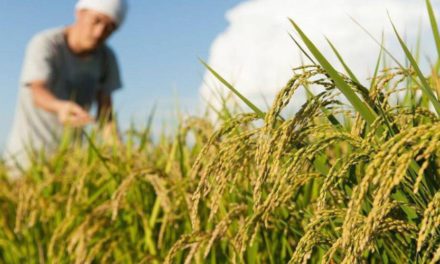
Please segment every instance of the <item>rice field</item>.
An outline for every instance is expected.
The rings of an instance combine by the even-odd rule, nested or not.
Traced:
[[[224,98],[224,107],[216,112],[217,118],[192,117],[182,120],[173,136],[161,135],[159,139],[152,140],[151,121],[142,129],[133,128],[126,131],[124,143],[105,143],[95,131],[83,131],[82,141],[67,136],[56,153],[49,157],[42,157],[17,181],[8,180],[5,167],[0,165],[0,262],[6,263],[440,263],[440,91],[439,64],[433,65],[431,73],[423,74],[416,60],[396,30],[396,34],[410,66],[386,67],[381,62],[388,51],[380,48],[376,69],[371,79],[360,82],[333,46],[345,72],[337,71],[295,22],[291,22],[310,64],[293,69],[291,79],[281,88],[269,109],[263,110],[254,105],[210,67],[206,66],[231,92],[233,96],[248,106],[247,111],[228,107],[229,98]],[[308,100],[296,113],[289,114],[288,108],[301,88],[307,91]],[[426,1],[436,43],[440,53],[440,39],[430,1]]]

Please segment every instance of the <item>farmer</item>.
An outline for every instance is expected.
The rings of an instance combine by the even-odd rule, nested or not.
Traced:
[[[69,26],[47,30],[37,34],[32,38],[27,48],[19,84],[18,102],[11,132],[6,147],[4,157],[12,178],[19,177],[22,170],[28,168],[31,162],[31,153],[36,152],[52,153],[57,147],[66,127],[73,127],[80,128],[95,121],[89,113],[92,103],[97,103],[97,120],[104,120],[103,131],[108,130],[115,125],[111,117],[112,109],[112,92],[121,88],[120,74],[114,53],[104,42],[121,26],[128,6],[124,0],[79,0],[76,5],[76,18],[74,23]]]

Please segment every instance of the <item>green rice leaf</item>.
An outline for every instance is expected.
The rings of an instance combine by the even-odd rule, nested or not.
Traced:
[[[328,38],[326,38],[327,41],[333,51],[337,57],[338,59],[341,63],[347,73],[353,81],[360,84],[360,82],[355,75],[348,66],[340,54],[337,50],[336,48]]]
[[[217,79],[230,90],[235,94],[250,108],[257,114],[262,118],[266,117],[265,116],[265,113],[256,106],[249,100],[244,96],[228,82],[223,78],[213,69],[206,63],[202,60],[201,61],[201,62]]]
[[[373,123],[376,119],[377,115],[366,103],[361,100],[347,83],[343,79],[318,49],[312,42],[303,32],[300,28],[294,21],[290,19],[290,21],[302,39],[305,44],[320,64],[327,72],[330,78],[332,78],[338,88],[344,95],[349,101],[355,109],[369,124]]]
[[[290,34],[289,35],[290,37],[301,51],[312,63],[316,65],[317,64],[305,50],[294,37]]]
[[[440,59],[440,36],[438,27],[435,15],[431,4],[430,0],[426,0],[426,4],[429,17],[432,31],[434,38],[437,50],[438,56]]]
[[[382,37],[380,47],[381,47],[380,50],[377,61],[375,67],[374,73],[371,80],[372,80],[370,85],[370,89],[374,87],[379,71],[380,64],[383,54],[384,50],[383,45],[384,37],[382,32]]]
[[[433,105],[438,115],[440,115],[440,103],[432,91],[432,89],[428,83],[426,79],[418,65],[415,59],[399,34],[394,24],[391,20],[391,17],[390,20],[394,31],[405,54],[411,65],[414,69],[417,75],[421,82],[421,87],[422,91],[429,99]]]

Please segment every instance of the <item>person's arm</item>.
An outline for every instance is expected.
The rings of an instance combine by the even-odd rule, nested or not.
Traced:
[[[90,123],[94,120],[85,110],[75,103],[70,101],[65,100],[61,100],[55,97],[50,91],[47,87],[45,81],[35,81],[29,84],[29,88],[31,89],[34,102],[36,106],[46,111],[56,114],[58,119],[61,124],[65,125],[69,125],[75,127],[81,127]]]
[[[81,127],[93,121],[89,114],[77,104],[73,102],[58,99],[50,90],[47,84],[47,81],[53,78],[56,73],[56,69],[53,62],[56,57],[55,48],[54,48],[50,37],[45,34],[36,34],[31,40],[28,45],[26,52],[20,81],[26,88],[31,90],[31,93],[35,106],[56,115],[59,121],[63,125],[68,125],[76,127]]]

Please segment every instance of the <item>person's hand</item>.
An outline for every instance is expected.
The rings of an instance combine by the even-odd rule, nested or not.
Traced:
[[[73,102],[69,101],[62,101],[58,103],[58,104],[56,113],[59,121],[61,124],[70,126],[75,127],[82,127],[93,122],[93,118],[89,115],[87,111],[77,104]]]

